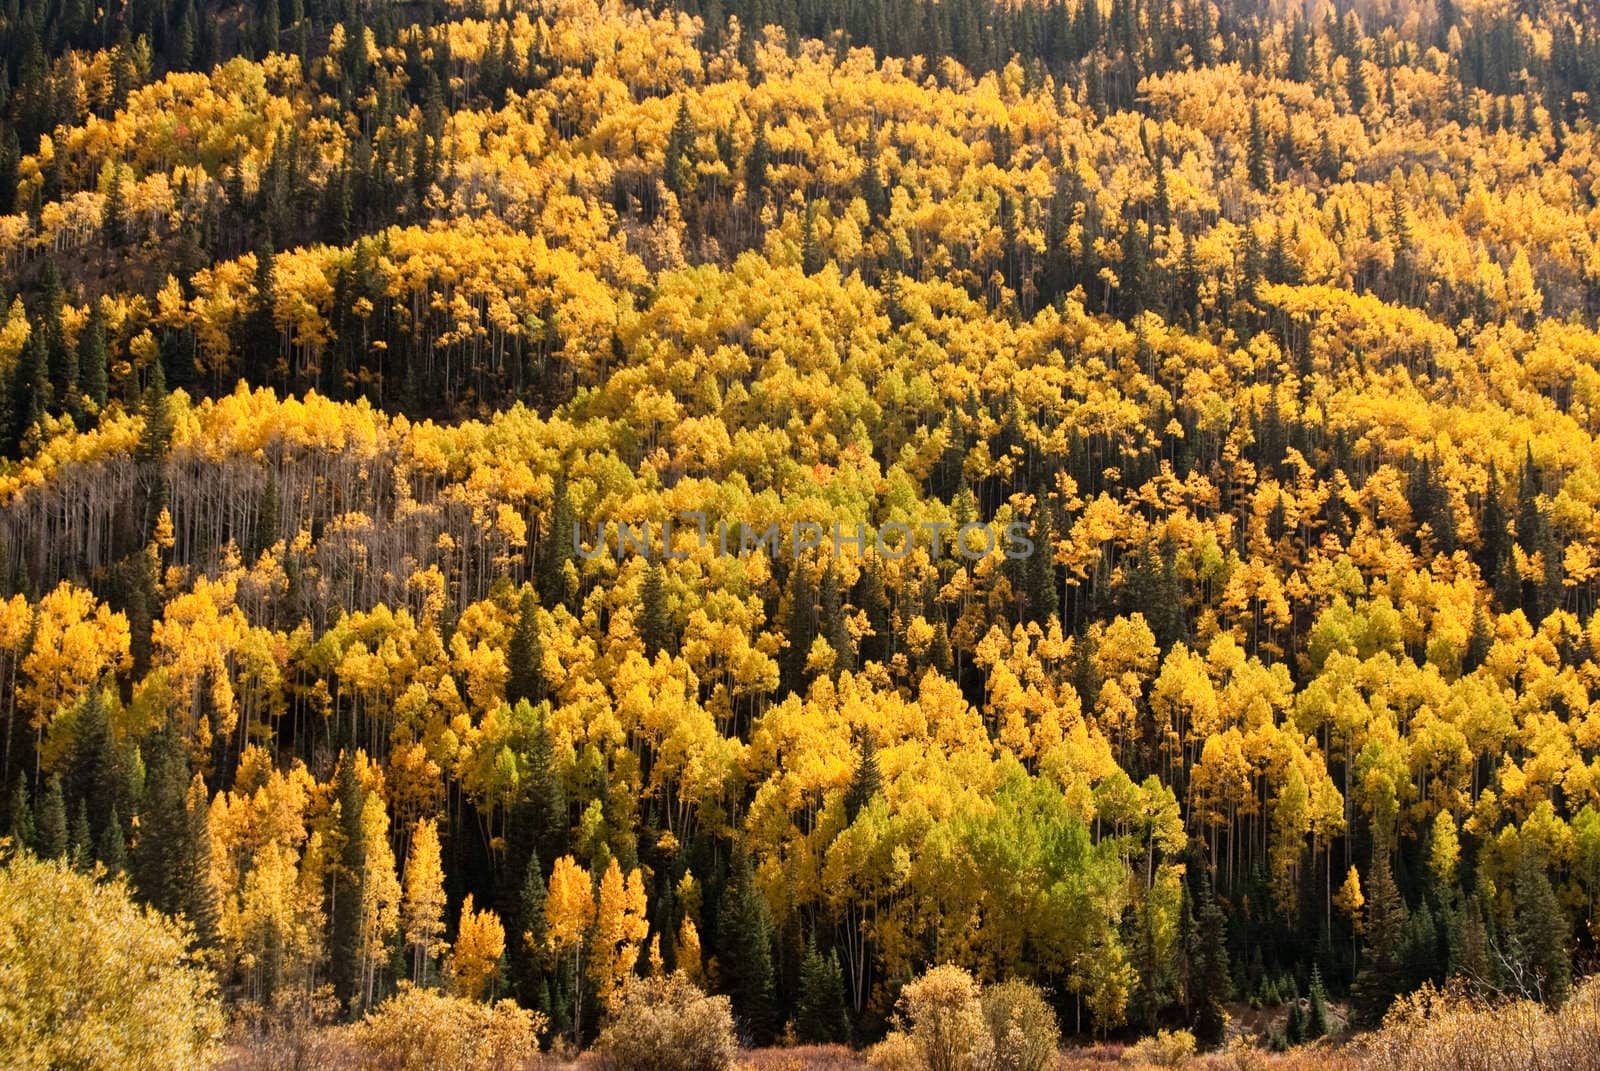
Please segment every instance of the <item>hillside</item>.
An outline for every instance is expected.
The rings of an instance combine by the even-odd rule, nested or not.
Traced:
[[[908,982],[941,963],[1042,985],[1068,1040],[1132,1042],[1163,1027],[1222,1044],[1228,1009],[1326,997],[1362,1029],[1428,982],[1558,1005],[1595,960],[1600,882],[1600,252],[1600,30],[1580,3],[1282,4],[1246,0],[715,2],[652,5],[573,0],[79,4],[67,0],[0,11],[0,686],[2,807],[14,847],[126,875],[134,898],[185,921],[233,1022],[363,1016],[410,982],[472,999],[513,998],[570,1052],[594,1044],[639,976],[679,971],[729,1002],[742,1041],[878,1042]],[[1272,1010],[1261,1043],[1303,1039]]]

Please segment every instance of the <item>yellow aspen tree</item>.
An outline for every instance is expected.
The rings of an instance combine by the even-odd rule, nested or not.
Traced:
[[[500,962],[505,949],[505,935],[503,925],[497,915],[489,910],[475,911],[473,898],[470,893],[463,902],[457,937],[451,956],[451,979],[455,993],[472,1000],[491,998],[500,973]]]
[[[369,792],[362,810],[363,861],[360,885],[361,907],[358,949],[358,974],[362,1007],[370,1006],[376,991],[378,977],[388,957],[390,943],[398,930],[401,894],[393,853],[388,841],[388,820],[385,806],[379,793]]]
[[[648,906],[641,873],[637,868],[625,878],[617,861],[613,856],[600,883],[593,935],[593,948],[590,967],[598,998],[608,1007],[637,962],[642,942],[648,934]]]
[[[582,963],[583,948],[596,915],[592,876],[568,854],[559,858],[554,865],[548,885],[546,902],[547,938],[551,952],[555,955],[571,955],[574,968],[574,1037],[581,1037]]]
[[[440,844],[435,819],[419,819],[416,825],[405,865],[404,922],[406,943],[412,952],[413,982],[426,986],[431,962],[446,947],[443,940],[445,896]]]

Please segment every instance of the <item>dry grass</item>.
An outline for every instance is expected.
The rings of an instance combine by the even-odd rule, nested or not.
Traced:
[[[1056,1071],[1217,1071],[1587,1071],[1600,1068],[1600,979],[1592,979],[1578,987],[1559,1013],[1528,1002],[1486,1002],[1459,991],[1425,990],[1399,1002],[1379,1031],[1354,1037],[1343,1046],[1325,1041],[1280,1054],[1269,1052],[1238,1037],[1227,1051],[1188,1057],[1175,1064],[1150,1062],[1151,1048],[1109,1044],[1063,1050],[1057,1059]],[[300,1067],[358,1066],[345,1035],[336,1030],[281,1032],[235,1048],[225,1067],[232,1071],[286,1071]],[[811,1046],[742,1051],[736,1062],[737,1071],[871,1071],[863,1055],[842,1046]],[[566,1059],[547,1054],[535,1061],[538,1071],[600,1071],[600,1063],[592,1053]]]

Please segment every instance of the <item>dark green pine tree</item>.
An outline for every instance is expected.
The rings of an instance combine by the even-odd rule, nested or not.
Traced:
[[[220,911],[215,888],[210,879],[212,860],[212,844],[209,826],[209,795],[201,775],[197,771],[193,776],[185,796],[184,818],[186,835],[181,845],[182,850],[181,863],[178,873],[181,884],[183,914],[192,922],[196,942],[202,947],[211,947],[216,943]]]
[[[344,1007],[354,1008],[358,988],[357,967],[361,922],[360,879],[364,862],[364,850],[361,812],[364,802],[362,790],[355,772],[352,755],[345,751],[341,756],[336,777],[336,801],[339,807],[339,855],[333,871],[331,907],[331,979],[336,997]]]
[[[78,361],[82,391],[92,402],[97,409],[105,406],[108,399],[109,358],[105,318],[98,302],[91,302],[90,314],[81,331],[78,340]]]
[[[1536,851],[1526,848],[1522,851],[1515,882],[1515,912],[1508,942],[1513,961],[1519,969],[1513,982],[1524,995],[1558,1007],[1566,1001],[1571,984],[1570,922],[1554,891],[1543,860]]]
[[[854,671],[857,665],[855,644],[847,626],[847,620],[837,572],[830,563],[824,572],[819,588],[819,629],[834,653],[833,674],[835,678],[841,671]]]
[[[118,811],[114,805],[109,814],[96,849],[97,858],[112,878],[123,873],[127,867],[127,858],[126,843]]]
[[[1253,100],[1250,107],[1247,149],[1247,172],[1250,183],[1256,190],[1264,192],[1270,189],[1272,182],[1270,163],[1267,156],[1267,145],[1258,103]]]
[[[532,737],[522,763],[525,796],[522,807],[529,830],[534,853],[538,858],[557,859],[569,852],[571,835],[566,788],[556,765],[553,742],[548,725],[547,708],[541,707]]]
[[[564,476],[558,478],[553,497],[549,522],[540,535],[540,544],[536,568],[536,581],[541,600],[545,606],[565,605],[568,597],[566,571],[567,565],[576,558],[575,540],[576,519]]]
[[[681,198],[693,188],[695,128],[688,106],[687,93],[679,96],[678,108],[666,149],[664,168],[664,180],[669,190]]]
[[[802,693],[805,689],[807,663],[811,646],[817,634],[816,590],[810,580],[806,564],[800,560],[791,565],[788,587],[788,603],[784,632],[786,645],[780,657],[780,694]]]
[[[758,123],[751,147],[745,158],[744,172],[747,206],[753,211],[757,211],[764,205],[767,193],[768,175],[771,163],[771,152],[765,120]]]
[[[53,402],[58,411],[76,414],[80,410],[78,354],[76,348],[68,345],[61,312],[65,295],[53,265],[47,263],[45,280],[38,302],[39,310],[35,329],[43,335]]]
[[[94,862],[94,842],[90,831],[87,806],[83,799],[79,798],[74,806],[72,819],[68,829],[68,843],[67,856],[74,866],[80,870],[90,870]]]
[[[507,955],[512,983],[518,998],[523,1005],[548,1015],[550,997],[547,959],[545,950],[547,932],[546,903],[546,881],[537,851],[530,855],[518,899],[515,931],[507,935]]]
[[[1314,965],[1309,987],[1310,1004],[1306,1024],[1306,1037],[1312,1040],[1326,1036],[1329,1032],[1329,1024],[1327,1006],[1327,997],[1319,966]]]
[[[863,145],[861,186],[863,200],[867,207],[871,221],[875,224],[879,224],[888,217],[891,205],[891,197],[883,176],[879,152],[877,130],[870,130]]]
[[[664,571],[659,562],[651,560],[646,567],[640,583],[638,629],[640,637],[643,642],[647,659],[653,661],[658,654],[664,651],[671,652],[673,630],[668,605]]]
[[[863,731],[860,738],[858,759],[849,785],[843,799],[847,822],[853,823],[859,814],[882,789],[882,775],[875,752],[875,741],[870,731]]]
[[[1285,1040],[1289,1046],[1297,1046],[1307,1041],[1306,1024],[1304,1013],[1298,999],[1298,997],[1290,1001],[1285,1027]]]
[[[47,415],[51,399],[47,350],[44,339],[38,331],[33,331],[24,345],[10,379],[8,406],[9,422],[6,432],[5,453],[12,457],[20,456],[30,429]]]
[[[1480,524],[1481,538],[1480,551],[1477,559],[1481,575],[1491,582],[1498,574],[1500,566],[1510,547],[1508,520],[1494,463],[1491,461],[1488,472],[1482,520]]]
[[[836,952],[832,951],[825,957],[817,950],[814,937],[808,941],[800,969],[799,994],[795,1010],[794,1024],[796,1037],[804,1044],[846,1043],[849,1038],[849,1023],[843,974]]]
[[[748,859],[741,852],[735,860],[721,898],[717,930],[717,956],[722,987],[730,999],[733,1013],[743,1039],[752,1046],[769,1044],[774,1034],[775,980],[773,957],[773,925],[765,899],[755,884]]]
[[[52,859],[65,858],[69,849],[69,828],[60,775],[52,775],[48,780],[46,790],[40,799],[36,825],[36,851],[41,858]]]
[[[33,811],[25,779],[20,776],[14,786],[9,805],[9,833],[14,844],[18,847],[33,850],[37,849],[37,835]]]
[[[162,362],[158,360],[151,364],[148,384],[141,403],[143,423],[134,456],[140,472],[138,488],[142,537],[147,538],[168,498],[165,465],[171,442],[173,423]]]
[[[1371,94],[1364,67],[1363,57],[1359,47],[1352,49],[1348,61],[1348,69],[1345,88],[1349,99],[1351,111],[1359,114],[1364,111],[1371,99]]]
[[[531,588],[524,587],[519,600],[517,621],[507,647],[507,668],[506,700],[513,705],[522,701],[536,703],[543,697],[542,647],[536,619],[537,600]]]
[[[242,361],[241,374],[253,385],[265,385],[271,382],[277,367],[279,331],[274,319],[275,289],[274,279],[275,259],[271,238],[267,236],[256,251],[256,266],[254,276],[254,296],[245,314],[239,322],[239,336],[236,347]]]
[[[138,817],[138,832],[132,847],[130,860],[135,886],[144,902],[167,914],[177,914],[183,907],[177,880],[183,844],[187,837],[185,798],[189,777],[188,759],[170,728],[154,735],[145,749],[145,790]]]
[[[1364,913],[1364,962],[1356,977],[1351,993],[1356,1013],[1364,1023],[1379,1023],[1402,986],[1403,978],[1402,958],[1407,915],[1404,902],[1394,881],[1388,857],[1389,850],[1385,838],[1375,835]]]
[[[804,274],[810,276],[820,272],[825,262],[825,255],[817,229],[820,201],[813,200],[807,204],[803,223],[801,250],[801,266]]]
[[[1226,916],[1213,889],[1211,876],[1207,874],[1203,879],[1198,917],[1196,921],[1195,946],[1192,952],[1191,1000],[1195,1008],[1194,1033],[1198,1044],[1204,1049],[1215,1049],[1225,1041],[1227,1018],[1226,1005],[1232,995]]]
[[[1055,533],[1050,509],[1042,505],[1035,512],[1031,536],[1033,550],[1023,564],[1024,595],[1027,620],[1042,625],[1059,613],[1059,603],[1055,563]]]

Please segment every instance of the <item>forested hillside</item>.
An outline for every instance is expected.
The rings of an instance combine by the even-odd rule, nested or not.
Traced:
[[[1180,1025],[1219,1045],[1231,1002],[1346,999],[1359,1026],[1429,980],[1558,1004],[1594,960],[1600,921],[1600,23],[1592,5],[1536,0],[1286,4],[1271,0],[701,0],[676,6],[569,0],[11,2],[0,15],[0,811],[16,845],[127,879],[138,900],[183,918],[231,1009],[306,1009],[323,985],[354,1019],[409,981],[475,999],[512,996],[578,1046],[604,1029],[632,975],[678,971],[730,1003],[743,1040],[877,1041],[907,981],[940,963],[1045,986],[1067,1036],[1127,1038]],[[572,531],[672,520],[674,555],[575,546]],[[797,538],[804,526],[912,530],[913,545]],[[721,554],[716,527],[779,531],[778,549]],[[1007,557],[1005,532],[1027,532],[1038,552]]]

